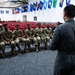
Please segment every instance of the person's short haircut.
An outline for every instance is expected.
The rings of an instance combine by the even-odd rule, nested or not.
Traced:
[[[74,18],[75,16],[75,6],[72,4],[67,5],[64,9],[64,11],[69,18]]]
[[[0,24],[0,27],[2,27],[2,24]]]
[[[27,24],[27,26],[30,26],[30,24]]]
[[[36,24],[39,25],[41,26],[41,23]]]
[[[17,23],[16,26],[19,26]]]
[[[7,24],[3,24],[3,26],[7,26]]]

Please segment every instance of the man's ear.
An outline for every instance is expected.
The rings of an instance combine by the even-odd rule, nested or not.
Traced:
[[[63,16],[64,22],[66,19],[66,14],[67,13],[63,12]]]
[[[64,13],[64,17],[68,16],[67,15],[65,11]]]

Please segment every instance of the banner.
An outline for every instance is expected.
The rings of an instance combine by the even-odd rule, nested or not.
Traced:
[[[13,9],[12,12],[12,14],[18,14],[18,11],[15,9]]]
[[[30,4],[30,12],[34,11],[33,10],[33,6],[34,5]]]
[[[36,11],[36,5],[37,4],[33,3],[33,10]]]
[[[66,0],[66,5],[69,5],[71,0]]]
[[[58,0],[53,0],[53,8],[56,8]]]
[[[36,7],[37,11],[38,11],[40,7],[40,3],[36,2]]]
[[[18,15],[20,12],[20,8],[15,8]]]
[[[44,4],[41,0],[39,4],[39,9],[42,10]]]
[[[21,12],[24,13],[25,11],[25,6],[22,6]]]
[[[51,9],[52,3],[53,0],[49,0],[48,3],[48,8]]]
[[[60,0],[59,3],[59,5],[62,9],[64,1],[65,0]]]
[[[25,8],[25,12],[28,12],[28,5],[26,5]]]
[[[44,8],[46,11],[47,7],[47,3],[49,3],[45,0],[44,1]]]
[[[26,5],[24,6],[22,6],[22,11],[21,9],[22,13],[27,12],[28,12],[28,6]]]

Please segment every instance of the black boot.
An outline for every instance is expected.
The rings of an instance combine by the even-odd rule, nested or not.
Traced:
[[[38,45],[34,46],[36,47],[36,52],[38,53],[39,52]]]

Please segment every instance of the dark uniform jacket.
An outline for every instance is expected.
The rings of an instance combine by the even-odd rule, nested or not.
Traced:
[[[55,31],[52,41],[50,47],[51,50],[57,50],[58,51],[55,63],[54,70],[54,75],[75,75],[75,21],[72,19],[70,19],[63,24],[60,25],[60,27],[59,25]]]

